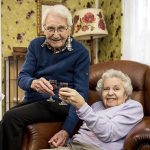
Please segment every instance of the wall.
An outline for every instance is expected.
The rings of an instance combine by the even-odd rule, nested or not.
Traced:
[[[27,47],[30,41],[37,36],[37,1],[35,0],[25,0],[27,1],[19,0],[3,0],[2,3],[2,53],[3,57],[6,56],[11,55],[12,53],[12,48],[15,47]],[[80,2],[80,0],[77,0],[72,3],[72,0],[67,0],[69,1],[63,1],[64,4],[68,6],[71,11],[73,12],[77,9],[76,8],[80,9],[84,7],[90,6],[90,7],[94,6],[94,0],[93,1],[85,0],[81,3]]]
[[[15,47],[27,47],[29,43],[33,38],[37,36],[37,0],[24,0],[26,1],[20,0],[2,0],[2,57],[7,56],[12,54],[12,48]],[[99,4],[99,8],[103,9],[103,11],[105,18],[109,34],[108,36],[101,39],[99,41],[98,53],[99,61],[104,61],[111,60],[120,59],[121,55],[121,0],[98,0]],[[95,1],[97,0],[83,0],[85,1],[77,0],[60,0],[73,12],[79,9],[90,7],[94,7],[95,5]]]
[[[103,10],[107,27],[109,35],[108,36],[103,38],[99,40],[99,48],[98,53],[99,61],[116,60],[120,59],[121,57],[121,25],[122,15],[121,0],[99,0],[99,8],[101,8]]]
[[[25,0],[27,1],[19,0],[3,0],[2,3],[2,52],[3,56],[6,56],[11,55],[13,46],[14,47],[26,47],[31,40],[32,39],[37,36],[36,15],[37,17],[36,6],[36,1],[32,0]]]

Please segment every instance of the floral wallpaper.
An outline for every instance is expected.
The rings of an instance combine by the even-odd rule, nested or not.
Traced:
[[[99,8],[103,10],[103,14],[105,19],[106,27],[108,31],[108,35],[105,37],[99,39],[98,46],[98,62],[101,62],[111,60],[119,60],[121,57],[121,29],[122,23],[121,25],[122,15],[122,1],[120,0],[98,0],[99,6]],[[74,12],[83,8],[90,8],[95,7],[96,0],[92,1],[82,2],[79,0],[73,2],[75,3],[71,3],[72,0],[66,0],[66,2],[72,12]],[[101,25],[101,28],[105,28],[105,25],[101,19],[100,27]],[[88,43],[86,42],[84,42],[85,46],[89,49]],[[92,17],[93,16],[89,17],[92,18]],[[85,26],[84,29],[86,28]]]
[[[122,1],[120,0],[99,0],[99,9],[100,7],[103,11],[105,18],[105,20],[108,32],[108,36],[105,37],[100,39],[99,42],[98,53],[98,57],[100,62],[104,61],[113,60],[119,60],[121,57],[121,31],[122,9],[121,5]]]
[[[2,0],[1,4],[2,10],[2,55],[3,57],[12,55],[12,51],[13,47],[27,47],[29,43],[33,38],[37,37],[37,0]],[[73,14],[75,10],[76,12],[76,8],[80,9],[94,6],[94,0],[83,0],[85,1],[77,0],[72,2],[72,0],[58,0],[58,2],[61,2],[68,7],[71,11]],[[53,0],[48,0],[51,1]],[[43,1],[45,0],[41,0]]]
[[[12,51],[13,47],[27,47],[29,43],[33,38],[37,37],[37,0],[3,0],[1,1],[2,13],[1,12],[2,20],[2,55],[3,57],[7,56],[12,55]],[[120,59],[121,55],[121,16],[122,18],[121,9],[121,0],[99,0],[99,8],[103,9],[104,18],[105,16],[106,27],[108,31],[108,36],[103,38],[99,39],[98,53],[98,57],[99,61],[104,61],[111,60]],[[83,0],[85,1],[77,0],[59,0],[68,7],[71,11],[73,13],[77,10],[84,8],[90,8],[95,7],[95,4],[96,0]],[[104,28],[104,23],[100,23],[101,27]]]
[[[32,38],[36,37],[37,28],[36,23],[36,1],[34,0],[25,0],[27,1],[19,0],[2,0],[1,4],[2,10],[2,51],[3,57],[6,56],[8,56],[12,54],[12,48],[15,47],[27,47]]]

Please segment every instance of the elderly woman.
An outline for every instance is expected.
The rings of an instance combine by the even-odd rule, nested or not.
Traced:
[[[77,150],[81,149],[92,150],[122,150],[125,137],[128,133],[136,124],[140,122],[143,117],[143,109],[141,104],[137,101],[130,99],[132,92],[132,87],[130,78],[126,75],[120,71],[115,70],[111,69],[103,73],[102,78],[98,81],[96,89],[102,99],[102,100],[95,103],[90,107],[85,101],[83,97],[76,91],[72,89],[68,88],[61,88],[59,92],[60,98],[67,103],[71,104],[76,107],[76,112],[80,119],[83,120],[83,124],[80,128],[77,134],[73,135],[73,142],[65,149],[72,150]],[[51,139],[49,142],[51,147],[57,147],[57,142]]]
[[[33,123],[42,122],[50,122],[63,121],[62,130],[55,134],[57,146],[63,146],[68,138],[70,136],[71,136],[78,121],[78,117],[73,106],[67,105],[63,105],[61,100],[59,99],[58,92],[59,88],[66,86],[77,90],[84,98],[84,100],[88,100],[88,96],[89,67],[89,54],[86,48],[80,43],[71,37],[72,16],[69,10],[65,6],[61,5],[55,5],[53,6],[49,6],[44,16],[43,23],[44,32],[45,36],[36,38],[30,42],[27,55],[21,71],[19,74],[18,81],[19,86],[25,91],[25,95],[23,103],[7,112],[4,115],[1,126],[2,132],[1,137],[2,135],[2,140],[0,144],[3,150],[21,150],[23,132],[26,126]]]

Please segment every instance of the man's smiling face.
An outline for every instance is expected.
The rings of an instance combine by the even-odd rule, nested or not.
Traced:
[[[44,34],[46,35],[47,41],[51,47],[56,48],[60,48],[64,46],[68,37],[70,33],[70,29],[67,24],[67,19],[62,17],[57,14],[49,14],[47,18],[46,19],[45,25],[44,27],[45,29]]]

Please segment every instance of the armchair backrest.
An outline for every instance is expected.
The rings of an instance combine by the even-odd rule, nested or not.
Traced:
[[[89,104],[91,104],[96,101],[94,100],[99,100],[99,97],[95,89],[96,87],[97,82],[101,77],[102,74],[105,70],[113,68],[121,71],[128,75],[131,79],[131,80],[133,87],[133,93],[131,98],[138,101],[143,105],[144,111],[145,116],[150,116],[150,67],[147,65],[133,61],[123,60],[117,60],[115,61],[109,61],[96,64],[95,64],[90,67],[90,71],[89,96]]]

